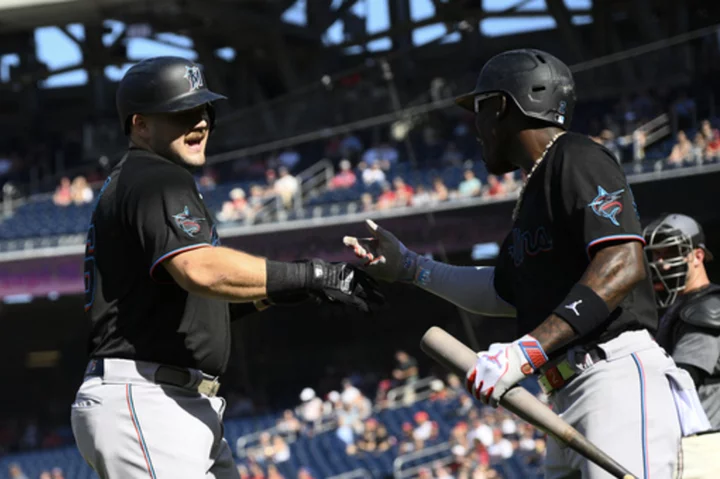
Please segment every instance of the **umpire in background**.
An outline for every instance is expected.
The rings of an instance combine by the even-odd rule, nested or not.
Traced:
[[[704,264],[714,258],[705,245],[705,237],[701,225],[691,217],[679,214],[668,214],[657,219],[644,229],[648,259],[656,292],[656,301],[659,308],[664,311],[656,337],[659,344],[671,354],[676,363],[691,375],[698,390],[699,398],[714,429],[720,429],[720,286],[710,283]]]
[[[211,215],[196,187],[191,171],[205,163],[205,147],[214,122],[213,101],[225,98],[208,90],[199,66],[183,58],[159,57],[140,62],[129,70],[117,90],[117,106],[123,130],[130,140],[130,150],[112,170],[98,196],[87,237],[85,261],[85,309],[92,323],[89,345],[90,360],[71,412],[73,432],[82,455],[102,478],[238,478],[238,474],[221,425],[226,401],[216,395],[230,355],[229,303],[238,303],[241,315],[275,304],[287,304],[308,299],[347,304],[368,312],[368,303],[381,300],[365,273],[347,264],[310,260],[287,263],[268,260],[221,246]]]

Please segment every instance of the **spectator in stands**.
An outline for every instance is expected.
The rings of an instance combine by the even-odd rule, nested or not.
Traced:
[[[435,177],[433,180],[433,190],[432,195],[435,202],[442,202],[447,201],[449,197],[449,192],[441,177]]]
[[[394,165],[398,163],[399,158],[399,154],[397,148],[386,142],[382,142],[377,146],[376,150],[383,170],[388,170]]]
[[[369,212],[374,211],[375,207],[373,198],[370,193],[363,193],[361,196],[361,212]]]
[[[699,131],[695,134],[695,136],[693,141],[691,158],[693,163],[700,165],[705,162],[707,147],[704,135]]]
[[[386,176],[384,171],[382,170],[379,162],[375,162],[375,163],[371,165],[362,172],[362,177],[363,183],[367,186],[384,183],[386,182]]]
[[[444,167],[461,167],[463,160],[463,155],[459,150],[454,142],[448,142],[448,143],[442,155],[441,160],[441,165]]]
[[[410,185],[406,184],[404,180],[400,177],[396,177],[393,181],[395,196],[396,196],[395,205],[397,207],[405,207],[412,206],[413,202],[414,189]]]
[[[707,160],[713,160],[719,156],[720,152],[720,131],[712,127],[711,123],[707,120],[702,120],[700,131],[704,137],[706,145],[705,156]]]
[[[246,465],[242,464],[238,464],[237,466],[238,474],[240,479],[250,479],[250,474],[248,469]]]
[[[249,453],[248,456],[259,463],[263,464],[272,460],[274,453],[274,447],[272,441],[272,435],[268,432],[262,432],[259,437],[259,443],[257,447],[252,449]]]
[[[477,417],[471,420],[472,428],[469,433],[469,440],[477,440],[486,447],[488,447],[493,444],[494,440],[494,433],[492,428],[488,424],[484,422]]]
[[[609,129],[603,129],[600,134],[600,143],[612,153],[615,159],[618,163],[622,163],[622,154],[616,139],[616,135]]]
[[[471,397],[466,394],[460,394],[458,395],[460,403],[459,407],[455,411],[456,416],[461,417],[467,417],[469,413],[474,407]]]
[[[265,473],[260,465],[256,463],[254,463],[250,465],[250,475],[251,479],[265,479],[266,477]]]
[[[73,181],[71,185],[71,194],[72,200],[75,205],[81,205],[91,203],[93,199],[94,195],[92,190],[84,176],[77,176]]]
[[[346,159],[342,159],[339,164],[340,171],[332,178],[329,187],[331,189],[345,189],[354,186],[357,180],[356,176],[352,169],[351,163]]]
[[[64,476],[62,469],[58,467],[56,467],[51,470],[52,475],[52,479],[65,479]]]
[[[67,206],[72,203],[71,182],[68,177],[64,177],[60,179],[60,184],[57,188],[53,197],[53,201],[55,205],[60,206]]]
[[[454,479],[454,477],[451,473],[451,471],[440,463],[435,463],[433,467],[433,473],[435,479]]]
[[[523,451],[534,451],[536,448],[536,441],[534,437],[534,430],[530,425],[526,424],[521,424],[519,427],[519,433],[520,439],[518,444],[518,448]]]
[[[357,450],[369,453],[382,453],[388,450],[391,446],[391,439],[385,427],[379,423],[376,419],[372,418],[365,421],[363,433],[357,442]]]
[[[424,411],[418,411],[413,418],[416,424],[416,426],[413,431],[413,437],[416,443],[417,449],[423,449],[425,442],[430,440],[433,434],[433,425],[428,413]]]
[[[216,182],[217,174],[213,168],[205,167],[201,176],[197,181],[198,185],[198,189],[201,191],[208,191],[212,190],[216,187],[217,181]]]
[[[356,406],[357,400],[362,396],[360,391],[353,385],[350,379],[346,378],[342,380],[342,385],[341,400],[344,405]]]
[[[288,445],[284,439],[281,436],[277,435],[272,438],[272,445],[273,449],[272,460],[275,464],[279,464],[288,461],[290,458],[290,449]]]
[[[692,151],[692,144],[687,137],[684,131],[680,130],[677,135],[677,142],[673,147],[667,162],[669,166],[677,167],[682,166],[691,159]]]
[[[44,470],[46,471],[42,471],[39,476],[39,479],[53,479],[50,471]]]
[[[293,170],[297,166],[301,159],[301,157],[299,153],[291,148],[287,148],[280,153],[277,158],[278,162],[280,166],[285,168],[289,171]]]
[[[395,355],[396,365],[391,374],[399,386],[400,385],[417,381],[419,377],[419,372],[417,360],[404,351],[398,350]]]
[[[279,472],[276,466],[272,464],[268,466],[267,471],[267,479],[285,479],[283,475]]]
[[[305,426],[305,432],[311,436],[316,426],[322,418],[323,401],[318,397],[313,389],[308,387],[301,392],[300,397],[302,403],[299,408],[300,410],[300,416]]]
[[[517,437],[518,429],[517,422],[513,419],[509,413],[503,411],[503,417],[500,423],[501,430],[504,437],[512,439],[512,438]]]
[[[338,427],[336,431],[336,435],[346,446],[346,452],[353,455],[356,451],[355,438],[357,432],[362,432],[363,426],[359,416],[358,411],[351,403],[344,403],[338,414]]]
[[[510,195],[520,190],[521,184],[516,180],[514,172],[509,172],[504,175],[503,179],[503,183],[505,188],[506,195]]]
[[[302,426],[300,422],[293,412],[292,410],[288,409],[283,412],[283,417],[278,420],[277,424],[277,428],[279,432],[287,436],[294,436],[298,434],[301,430]]]
[[[465,395],[465,389],[461,382],[459,377],[453,373],[449,373],[446,378],[447,386],[449,393],[450,397],[455,397]]]
[[[230,201],[224,202],[221,211],[217,214],[217,219],[221,222],[239,221],[245,218],[248,208],[248,202],[244,190],[238,187],[239,188],[234,188],[229,192]]]
[[[448,392],[442,380],[438,379],[431,380],[430,387],[431,393],[429,399],[432,402],[445,402],[448,398]]]
[[[336,415],[336,413],[342,405],[339,392],[335,391],[330,391],[327,396],[325,401],[323,405],[323,417],[328,418],[334,418]]]
[[[387,395],[388,391],[392,388],[392,382],[390,379],[386,379],[379,382],[376,390],[375,403],[377,407],[381,408],[385,408],[388,400]]]
[[[464,173],[464,180],[460,183],[458,191],[460,198],[468,198],[478,196],[481,194],[482,184],[480,180],[476,177],[474,172],[470,169],[466,169]]]
[[[299,470],[298,474],[297,479],[315,479],[311,472],[308,468],[304,467],[303,467]]]
[[[493,437],[493,441],[491,445],[487,446],[491,461],[500,461],[512,457],[514,451],[512,443],[508,439],[504,437],[501,429],[497,428],[492,431]]]
[[[20,467],[20,465],[15,463],[13,463],[9,465],[9,469],[8,470],[10,479],[28,479],[26,475],[25,475]]]
[[[504,197],[506,194],[505,185],[501,182],[497,176],[493,175],[489,175],[487,179],[488,183],[483,190],[482,196],[486,198]]]
[[[377,210],[384,210],[391,209],[395,207],[397,203],[397,196],[395,191],[391,189],[387,183],[382,183],[382,192],[379,196],[377,200],[376,207]]]
[[[274,190],[276,194],[280,196],[283,206],[287,209],[292,208],[296,193],[298,193],[300,184],[298,179],[290,174],[288,168],[282,165],[278,170],[279,177],[274,184]]]
[[[259,185],[252,185],[250,189],[250,197],[248,200],[248,206],[247,213],[248,217],[252,218],[256,217],[264,205],[266,200],[263,188]]]
[[[399,454],[406,454],[414,451],[417,449],[416,442],[413,436],[414,429],[412,424],[409,422],[405,422],[402,426],[402,431],[403,435],[398,448]]]
[[[416,207],[421,207],[429,205],[433,202],[433,198],[430,192],[426,189],[424,185],[418,185],[412,198],[412,205]]]

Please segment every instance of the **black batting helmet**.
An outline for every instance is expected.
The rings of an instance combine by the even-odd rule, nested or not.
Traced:
[[[214,122],[214,110],[211,102],[227,98],[208,89],[200,66],[189,60],[180,57],[162,56],[143,60],[130,68],[120,82],[116,95],[116,106],[125,135],[129,134],[131,115],[145,113],[178,112],[195,108],[207,103],[211,128]]]
[[[529,117],[545,121],[564,129],[568,128],[571,122],[576,100],[574,81],[570,69],[559,59],[543,51],[532,49],[520,49],[504,52],[493,57],[485,64],[479,76],[474,90],[457,98],[455,103],[476,113],[476,102],[482,99],[484,94],[503,93],[512,98],[523,114]]]

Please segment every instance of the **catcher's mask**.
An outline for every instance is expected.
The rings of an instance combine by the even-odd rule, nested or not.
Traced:
[[[663,217],[655,221],[646,227],[643,234],[646,242],[645,251],[650,269],[655,293],[656,302],[659,307],[666,308],[673,304],[677,298],[685,289],[689,270],[688,256],[698,247],[704,250],[708,261],[712,259],[712,255],[704,245],[704,234],[699,224],[693,219],[685,215],[671,214]]]

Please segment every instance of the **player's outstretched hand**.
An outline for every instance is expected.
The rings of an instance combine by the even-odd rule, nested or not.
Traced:
[[[364,260],[366,269],[371,276],[377,279],[388,282],[413,282],[417,268],[417,254],[407,249],[393,234],[381,227],[371,220],[367,218],[366,225],[372,236],[368,238],[359,238],[348,236],[343,237],[343,243],[352,250],[357,257]]]
[[[384,296],[379,292],[377,283],[363,270],[348,263],[330,263],[320,259],[314,259],[309,262],[308,267],[310,275],[308,282],[308,288],[312,294],[325,301],[343,303],[354,307],[364,312],[370,312],[370,304],[379,305],[384,302]]]

